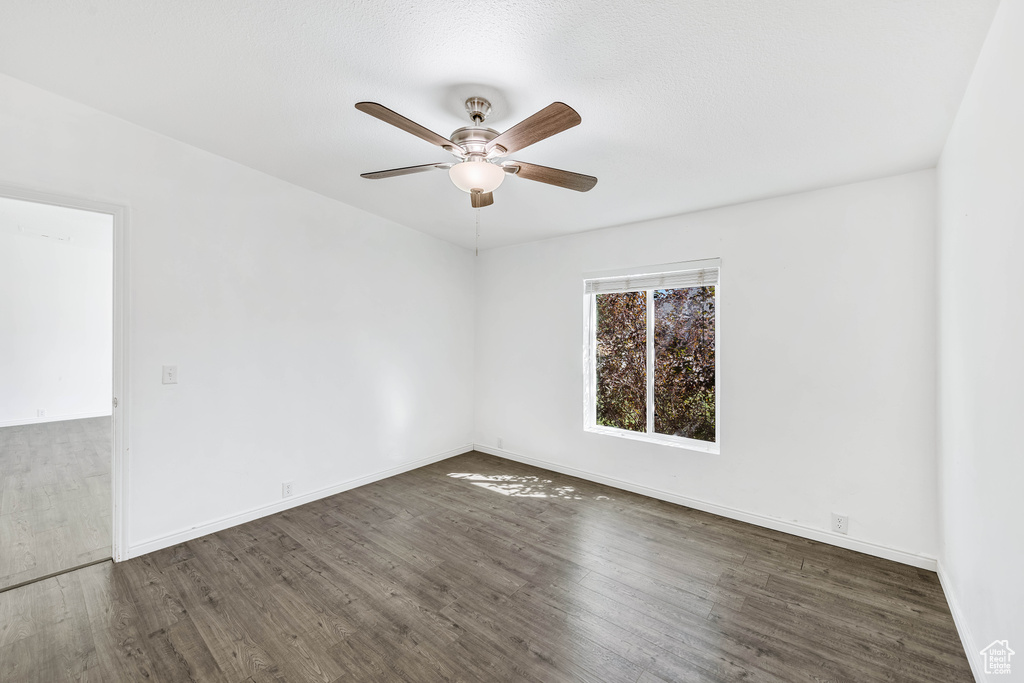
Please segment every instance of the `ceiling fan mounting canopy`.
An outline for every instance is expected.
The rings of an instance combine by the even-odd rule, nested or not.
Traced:
[[[459,162],[433,163],[361,174],[363,178],[378,179],[417,173],[435,169],[449,170],[450,178],[457,187],[471,195],[471,205],[476,208],[493,204],[493,192],[502,182],[506,173],[528,179],[582,192],[590,191],[598,181],[596,177],[505,159],[505,156],[577,125],[582,121],[574,109],[560,102],[555,102],[502,133],[482,125],[491,110],[491,104],[483,97],[469,97],[464,104],[473,124],[458,129],[446,138],[377,103],[361,101],[354,106],[359,110],[442,148],[458,158]]]
[[[491,110],[491,104],[487,99],[480,97],[470,97],[465,101],[465,105],[467,112],[474,123],[479,124],[483,122],[489,114]]]

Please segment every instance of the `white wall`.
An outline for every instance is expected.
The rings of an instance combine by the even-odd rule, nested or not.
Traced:
[[[112,218],[108,215],[0,198],[0,387],[0,426],[4,426],[111,415],[112,359]]]
[[[939,174],[940,380],[940,468],[942,537],[941,572],[971,663],[978,664],[978,651],[996,639],[1007,639],[1018,654],[1012,663],[1018,680],[1024,680],[1024,547],[1024,448],[1019,430],[1024,407],[1024,96],[1024,1],[1004,0],[998,11],[940,161]]]
[[[742,512],[760,523],[776,519],[827,539],[831,511],[850,515],[850,536],[832,540],[881,545],[862,548],[926,566],[936,553],[934,171],[917,173],[483,252],[477,276],[476,441],[493,448],[499,435],[510,453]],[[722,257],[720,301],[721,455],[713,455],[582,431],[582,274],[587,271]]]
[[[129,205],[131,234],[130,537],[133,552],[152,549],[182,536],[199,535],[210,523],[281,502],[281,482],[295,480],[295,497],[462,447],[472,439],[473,256],[470,252],[0,75],[0,183]],[[179,366],[179,385],[161,385],[161,368],[165,363]]]

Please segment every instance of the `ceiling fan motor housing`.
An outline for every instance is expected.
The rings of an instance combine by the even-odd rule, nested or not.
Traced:
[[[475,126],[469,126],[458,129],[451,134],[450,140],[464,149],[468,156],[487,156],[486,144],[495,138],[499,135],[498,131],[492,129]],[[504,150],[502,147],[499,152]]]

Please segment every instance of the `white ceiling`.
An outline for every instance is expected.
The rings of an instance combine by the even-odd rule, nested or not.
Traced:
[[[7,0],[0,5],[0,71],[304,187],[462,245],[473,245],[475,211],[442,171],[374,181],[357,177],[362,172],[451,159],[442,150],[353,109],[355,101],[375,100],[444,135],[468,123],[461,101],[480,93],[495,104],[488,124],[501,131],[553,101],[565,101],[582,115],[582,125],[516,153],[518,159],[598,176],[596,189],[583,194],[511,177],[495,193],[495,204],[480,211],[481,248],[520,242],[934,166],[937,160],[998,0],[697,0],[664,2],[555,0],[348,0],[220,0],[128,1]]]

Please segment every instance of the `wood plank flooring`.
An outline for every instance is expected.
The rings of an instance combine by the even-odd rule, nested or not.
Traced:
[[[0,589],[111,556],[111,418],[103,417],[0,428]]]
[[[120,564],[104,563],[0,594],[0,681],[135,680],[253,683],[268,681],[487,681],[770,682],[883,681],[948,683],[973,680],[935,574],[477,453],[470,453]]]

